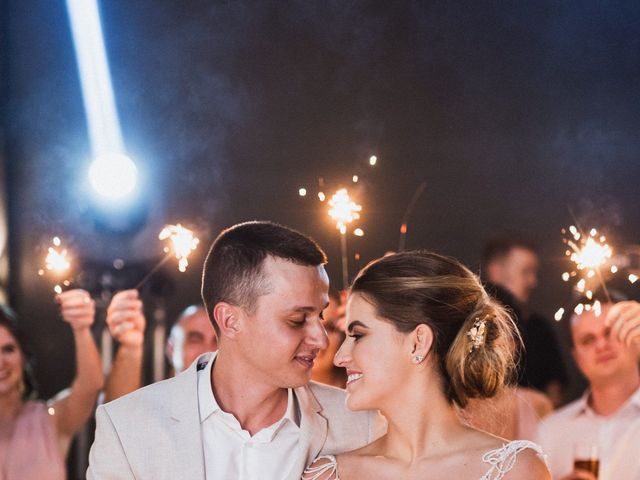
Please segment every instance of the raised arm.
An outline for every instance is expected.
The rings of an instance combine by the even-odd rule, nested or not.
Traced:
[[[143,304],[139,297],[137,290],[127,290],[118,293],[114,296],[107,310],[107,324],[114,339],[120,344],[113,363],[112,369],[107,378],[105,396],[105,401],[110,401],[129,393],[141,387],[141,379],[145,322],[143,311]]]
[[[53,417],[57,432],[63,442],[68,442],[90,417],[93,412],[98,392],[103,387],[104,379],[101,367],[100,357],[90,329],[95,317],[95,304],[88,292],[78,289],[65,292],[56,296],[56,301],[59,305],[63,320],[70,324],[73,334],[75,347],[76,369],[76,375],[67,396],[53,403],[54,413]]]

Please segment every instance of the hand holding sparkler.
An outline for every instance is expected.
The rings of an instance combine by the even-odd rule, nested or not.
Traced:
[[[640,303],[633,301],[623,301],[617,303],[610,308],[605,319],[605,324],[611,327],[611,332],[618,340],[629,348],[633,346],[640,346]]]
[[[73,330],[77,331],[87,329],[93,324],[95,316],[95,302],[85,290],[79,289],[72,289],[56,295],[55,300],[59,305],[63,320],[70,324]]]
[[[144,340],[145,318],[143,312],[143,304],[139,297],[138,291],[134,289],[130,289],[116,293],[111,301],[107,311],[106,323],[113,338],[125,347],[138,347],[142,345]]]
[[[158,237],[161,240],[169,240],[169,244],[163,250],[168,254],[136,285],[135,290],[140,289],[153,274],[163,265],[173,257],[179,260],[178,267],[180,272],[185,272],[188,265],[188,258],[192,251],[196,249],[199,243],[199,239],[195,237],[192,231],[184,227],[180,224],[175,225],[166,225],[161,231]]]

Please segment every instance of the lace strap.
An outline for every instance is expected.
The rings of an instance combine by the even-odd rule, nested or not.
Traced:
[[[305,470],[302,476],[302,480],[318,480],[322,478],[326,480],[339,480],[337,469],[337,462],[335,456],[331,455],[325,455],[319,457],[309,466]]]
[[[522,451],[529,448],[535,451],[539,458],[546,462],[546,458],[540,446],[528,440],[517,440],[507,443],[503,447],[487,452],[483,457],[483,462],[491,465],[490,469],[480,480],[499,480],[514,467],[517,459],[517,455]]]

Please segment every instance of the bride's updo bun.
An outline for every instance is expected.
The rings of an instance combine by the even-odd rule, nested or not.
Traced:
[[[487,398],[496,395],[508,383],[515,368],[515,349],[520,337],[513,321],[503,307],[488,296],[476,275],[454,259],[423,250],[392,254],[369,263],[358,275],[351,288],[351,292],[360,294],[374,306],[379,316],[393,324],[398,331],[406,333],[413,331],[419,324],[426,324],[432,329],[435,341],[429,354],[433,356],[443,382],[444,392],[448,399],[465,408],[469,398]]]

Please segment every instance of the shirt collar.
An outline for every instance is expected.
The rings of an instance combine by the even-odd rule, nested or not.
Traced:
[[[204,367],[198,366],[198,398],[200,423],[203,423],[208,417],[217,412],[225,413],[221,409],[215,398],[211,385],[211,377],[212,369],[215,359],[211,359]],[[286,423],[289,422],[295,427],[299,428],[300,424],[300,416],[296,398],[293,389],[289,388],[288,393],[287,407],[284,415],[279,421],[272,425],[274,428],[273,435]]]
[[[583,395],[576,401],[576,415],[588,414],[591,415],[597,415],[594,410],[590,407],[589,403],[589,399],[591,394],[590,389],[587,389]],[[622,406],[612,415],[616,415],[619,413],[632,407],[640,409],[640,388],[638,388]]]
[[[590,407],[589,408],[590,389],[587,389],[580,398],[576,400],[576,415],[580,415],[588,413],[594,413]]]
[[[215,359],[213,359],[208,361],[204,368],[200,368],[200,363],[198,366],[198,373],[197,377],[198,385],[198,397],[200,421],[202,423],[211,415],[220,409],[220,408],[213,394],[211,383],[211,372]]]
[[[628,400],[628,404],[632,405],[637,408],[640,408],[640,386],[631,397],[629,401]]]

